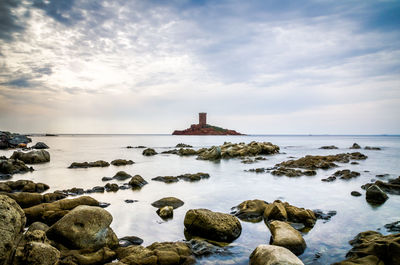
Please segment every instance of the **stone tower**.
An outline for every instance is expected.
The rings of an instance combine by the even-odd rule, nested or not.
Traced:
[[[203,127],[208,123],[206,123],[206,119],[207,113],[201,112],[203,113],[199,113],[199,126],[200,124],[202,128]]]

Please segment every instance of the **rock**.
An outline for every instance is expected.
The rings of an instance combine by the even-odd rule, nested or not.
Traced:
[[[235,217],[231,215],[217,212],[213,212],[207,209],[192,209],[186,213],[184,221],[184,225],[188,233],[193,235],[197,235],[204,238],[224,242],[231,242],[240,236],[242,228],[239,220]]]
[[[353,196],[358,197],[362,195],[360,192],[356,191],[352,191],[351,194]]]
[[[278,176],[282,176],[284,175],[290,177],[298,177],[304,175],[308,176],[312,176],[316,175],[316,171],[314,170],[308,170],[304,171],[292,169],[291,168],[279,167],[271,172],[272,175]]]
[[[286,211],[285,206],[282,202],[278,201],[275,201],[274,203],[267,205],[263,214],[264,219],[265,221],[272,220],[279,220],[286,221],[288,218],[287,212]]]
[[[112,165],[117,166],[130,165],[135,163],[131,160],[119,159],[115,159],[117,160],[113,160],[111,163]]]
[[[71,249],[90,249],[97,250],[107,246],[112,249],[118,246],[118,240],[114,232],[109,226],[112,221],[112,215],[105,210],[99,207],[80,205],[72,210],[50,227],[47,232],[47,236],[51,239]]]
[[[110,164],[107,162],[103,160],[97,160],[99,161],[89,162],[74,162],[67,168],[82,168],[99,167],[108,167]]]
[[[337,149],[339,148],[333,145],[329,145],[331,146],[323,146],[318,149]]]
[[[112,204],[105,202],[99,202],[99,207],[104,208],[106,208]]]
[[[52,265],[56,264],[59,260],[60,256],[60,251],[48,244],[39,242],[30,242],[25,245],[25,246],[23,251],[24,255],[20,264],[43,265]]]
[[[65,250],[61,252],[60,264],[79,265],[85,265],[104,264],[110,262],[116,258],[116,253],[108,247],[104,247],[94,252],[91,250],[82,249],[76,250]]]
[[[101,186],[96,186],[91,189],[86,191],[86,193],[104,193],[105,189],[105,187]]]
[[[151,205],[157,208],[162,208],[166,206],[172,206],[174,210],[180,207],[184,204],[184,202],[177,198],[173,197],[166,197],[152,203]]]
[[[272,235],[271,238],[272,245],[275,245],[287,248],[295,254],[299,255],[303,253],[306,247],[306,243],[301,235],[298,231],[288,224],[284,222],[278,220],[269,222],[269,226]]]
[[[115,192],[119,190],[119,186],[116,184],[114,183],[110,184],[112,183],[107,183],[104,187],[107,192],[111,192],[109,191]]]
[[[12,133],[3,131],[0,131],[0,149],[14,148],[21,144],[25,144],[25,145],[31,142],[32,141],[31,138],[30,138],[25,135],[21,135],[16,133]]]
[[[26,208],[34,206],[43,203],[49,203],[54,202],[58,200],[63,199],[66,197],[64,194],[56,193],[48,193],[41,195],[43,194],[24,192],[15,192],[13,193],[7,193],[3,194],[6,195],[13,199],[19,204],[21,208]]]
[[[296,160],[290,160],[282,162],[275,165],[279,167],[298,168],[302,168],[311,170],[320,169],[327,169],[332,168],[338,166],[333,162],[348,163],[352,160],[363,160],[368,157],[358,152],[352,153],[343,153],[335,155],[319,156],[308,155],[304,157],[300,158]]]
[[[33,181],[29,180],[18,180],[16,181],[8,181],[0,183],[0,191],[9,192],[15,192],[19,191],[28,192],[35,192],[40,193],[50,188],[49,187],[48,185],[43,183],[34,183]]]
[[[118,180],[125,180],[129,178],[132,178],[132,176],[124,171],[120,171],[116,173],[112,178]]]
[[[225,247],[217,246],[207,242],[207,241],[199,239],[192,239],[188,241],[186,241],[187,246],[188,245],[192,252],[196,257],[200,257],[212,255],[220,255],[225,256],[232,255],[232,253]]]
[[[50,160],[50,153],[44,150],[39,150],[37,151],[31,151],[27,153],[24,153],[20,151],[15,151],[10,158],[11,159],[17,159],[22,161],[27,164],[33,164],[49,162]]]
[[[161,208],[160,208],[156,211],[159,216],[163,219],[168,219],[173,217],[173,209],[175,209],[171,206],[165,206]]]
[[[193,149],[185,148],[180,148],[177,152],[178,155],[183,156],[188,156],[197,155],[198,153],[199,152]]]
[[[31,147],[34,149],[49,149],[49,145],[48,147],[45,143],[41,142],[37,142],[34,146]]]
[[[135,200],[128,199],[124,200],[124,202],[129,203],[139,202],[137,201],[139,200]]]
[[[19,173],[23,173],[32,171],[35,170],[31,167],[26,166],[24,162],[20,160],[12,159],[8,159],[5,157],[0,157],[0,175],[7,174],[5,175],[10,175]]]
[[[381,204],[385,202],[388,198],[387,194],[380,189],[377,185],[373,185],[369,187],[366,192],[366,200],[370,203],[377,204]]]
[[[363,149],[368,150],[381,150],[381,148],[377,147],[365,146],[365,148]]]
[[[0,243],[0,264],[7,264],[11,257],[10,256],[12,252],[15,247],[15,243],[14,243],[23,231],[26,221],[25,215],[22,209],[14,200],[7,196],[0,194],[0,228],[1,232]]]
[[[389,232],[400,232],[400,221],[398,221],[391,223],[387,224],[384,226],[387,230]]]
[[[235,207],[234,207],[230,210],[232,210],[231,214],[233,214],[242,220],[249,221],[257,220],[261,221],[264,212],[266,207],[268,206],[268,203],[262,200],[254,199],[256,200],[248,200],[241,203]]]
[[[183,179],[183,180],[192,182],[194,181],[198,181],[202,179],[208,178],[211,176],[207,173],[206,173],[198,172],[200,173],[193,174],[189,174],[189,173],[177,176],[178,179]]]
[[[166,183],[172,183],[177,182],[179,181],[178,177],[172,176],[157,176],[159,177],[152,178],[152,180],[157,181],[163,182]]]
[[[353,247],[346,255],[346,260],[333,264],[335,265],[365,264],[400,264],[400,244],[398,243],[400,240],[400,233],[384,236],[378,232],[372,231],[364,231],[366,232],[359,233],[354,239],[349,242]]]
[[[384,182],[380,180],[375,181],[375,183],[369,183],[362,186],[363,189],[367,189],[371,186],[375,185],[385,192],[389,193],[390,194],[400,195],[400,175],[398,178],[389,180],[388,182]]]
[[[35,222],[33,223],[29,226],[27,233],[28,232],[32,232],[37,230],[46,232],[48,230],[49,226],[43,223],[39,222]]]
[[[134,175],[136,176],[133,176],[129,182],[129,185],[134,189],[139,189],[145,185],[149,183],[145,180],[139,175]]]
[[[321,219],[326,221],[323,223],[325,223],[331,219],[331,217],[335,216],[338,213],[335,211],[329,211],[326,213],[325,213],[321,210],[319,209],[317,209],[313,211],[317,219]]]
[[[174,147],[179,148],[191,148],[194,147],[188,144],[180,143],[179,143]]]
[[[43,203],[29,208],[25,208],[24,211],[27,218],[27,223],[32,223],[38,221],[42,222],[46,224],[50,225],[56,222],[69,212],[71,210],[80,205],[84,205],[99,206],[99,202],[91,197],[87,196],[82,196],[77,198],[71,199],[65,199],[49,203]]]
[[[210,149],[202,153],[198,156],[198,159],[205,160],[217,160],[221,159],[221,148],[215,146]]]
[[[108,177],[104,177],[103,176],[102,181],[110,181],[114,178]]]
[[[328,182],[332,182],[336,180],[336,176],[330,176],[330,177],[323,179],[321,179],[321,181]]]
[[[359,145],[356,143],[355,143],[349,148],[352,149],[361,149],[360,145]]]
[[[124,236],[126,237],[119,238],[119,246],[123,247],[127,247],[131,245],[141,245],[143,243],[143,239],[140,238],[135,236]]]
[[[266,170],[265,168],[255,168],[253,169],[245,170],[247,172],[264,173]]]
[[[260,245],[250,254],[250,260],[249,265],[276,265],[280,264],[285,265],[304,265],[304,263],[295,255],[289,250],[283,247],[270,245]]]
[[[152,156],[157,154],[157,153],[154,149],[150,148],[145,149],[142,153],[144,156]]]
[[[156,242],[145,248],[141,246],[131,246],[124,248],[119,248],[117,251],[118,258],[122,263],[130,265],[141,264],[147,264],[151,265],[162,264],[178,264],[176,265],[183,264],[187,265],[191,264],[195,264],[195,260],[193,256],[189,247],[185,243],[181,242],[164,242],[160,243]]]

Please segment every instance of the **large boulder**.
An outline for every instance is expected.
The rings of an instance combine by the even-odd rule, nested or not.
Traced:
[[[13,193],[3,193],[6,195],[10,197],[16,201],[20,206],[22,208],[27,208],[43,203],[50,203],[67,197],[63,194],[57,193],[49,193],[43,194],[27,192],[15,192]]]
[[[31,147],[34,149],[49,149],[49,146],[43,142],[38,142],[33,146]]]
[[[400,264],[400,233],[388,235],[385,236],[377,232],[373,231],[364,231],[366,232],[359,233],[354,239],[349,242],[353,247],[346,255],[346,260],[333,264],[335,265],[370,264]]]
[[[269,220],[277,220],[286,221],[288,218],[287,212],[285,206],[282,202],[278,201],[275,201],[275,202],[268,205],[265,209],[264,214],[263,212],[264,220],[268,221]]]
[[[82,196],[77,198],[71,199],[65,199],[49,203],[43,203],[29,208],[25,208],[24,211],[27,218],[27,223],[32,223],[38,221],[42,222],[46,224],[51,225],[55,223],[65,215],[71,210],[78,206],[82,205],[99,206],[99,202],[91,197],[87,196]]]
[[[369,187],[366,192],[366,200],[371,203],[376,204],[383,204],[388,198],[387,194],[383,191],[377,185],[373,185]]]
[[[81,205],[72,210],[49,228],[46,235],[51,239],[71,249],[88,249],[97,250],[104,247],[114,248],[118,246],[118,239],[112,229],[109,227],[113,219],[110,213],[99,207]]]
[[[252,265],[304,265],[304,263],[295,255],[289,250],[283,247],[271,245],[260,245],[250,254],[250,260],[249,264]]]
[[[9,159],[5,157],[0,157],[0,175],[3,174],[8,174],[12,175],[12,174],[29,172],[35,170],[31,167],[28,167],[23,161],[16,159]]]
[[[254,199],[256,200],[247,200],[232,208],[232,212],[230,212],[242,220],[249,221],[257,220],[261,221],[263,214],[265,210],[268,205],[268,203],[262,200]]]
[[[14,243],[19,236],[22,232],[26,224],[26,220],[24,212],[18,204],[14,200],[9,197],[4,195],[0,195],[0,229],[1,233],[0,240],[0,264],[7,264],[11,253],[15,247]]]
[[[24,254],[21,261],[23,262],[17,263],[23,265],[23,264],[38,265],[55,265],[59,261],[60,255],[60,251],[55,248],[49,244],[38,242],[30,242],[25,245],[23,252]]]
[[[18,159],[22,161],[27,164],[33,164],[49,162],[50,160],[50,153],[45,150],[38,150],[36,151],[31,151],[26,153],[19,151],[15,151],[10,158],[11,159]]]
[[[268,223],[272,235],[271,238],[272,245],[275,245],[287,248],[295,254],[299,255],[303,253],[306,247],[306,244],[300,232],[295,229],[287,223],[282,221],[272,221]]]
[[[16,181],[8,181],[0,183],[0,191],[9,192],[14,192],[18,191],[27,192],[35,192],[40,193],[50,188],[49,187],[48,185],[43,183],[34,183],[33,181],[29,180],[18,180]]]
[[[12,133],[8,132],[0,131],[0,149],[14,148],[22,144],[25,145],[31,142],[32,141],[31,138],[30,138],[25,135],[21,135],[17,133]]]
[[[242,228],[239,220],[234,216],[228,214],[216,212],[211,211],[207,209],[191,209],[186,213],[184,221],[184,225],[188,233],[202,237],[208,239],[224,242],[231,242],[240,236]]]

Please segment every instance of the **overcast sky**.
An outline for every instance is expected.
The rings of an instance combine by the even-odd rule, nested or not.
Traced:
[[[100,1],[84,0],[24,1],[2,0],[0,4],[0,130],[19,132],[80,133],[170,133],[175,129],[183,129],[198,121],[198,112],[207,112],[209,124],[253,134],[400,134],[400,1],[303,0],[257,1],[173,1],[153,0],[132,1],[118,0]]]

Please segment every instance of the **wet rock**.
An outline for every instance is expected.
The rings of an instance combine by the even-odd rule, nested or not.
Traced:
[[[81,195],[88,192],[81,188],[77,188],[75,187],[73,188],[60,191],[56,191],[56,193],[58,193],[70,196],[74,196]],[[94,191],[90,190],[89,193],[93,192]]]
[[[27,164],[33,164],[49,162],[50,160],[50,153],[44,150],[39,150],[37,151],[31,151],[27,153],[26,153],[19,151],[15,151],[10,158],[11,159],[20,160]]]
[[[31,147],[34,149],[49,149],[49,145],[48,147],[44,142],[38,142],[33,146]]]
[[[255,168],[253,169],[245,170],[247,172],[264,173],[266,170],[265,168]]]
[[[381,150],[381,148],[377,147],[365,146],[365,148],[363,149],[368,150]]]
[[[108,247],[104,247],[94,252],[91,250],[84,249],[70,250],[65,250],[61,252],[60,264],[77,265],[85,265],[104,264],[110,262],[116,258],[116,253]]]
[[[99,202],[91,197],[87,196],[77,197],[79,198],[69,199],[65,199],[49,203],[43,203],[29,208],[25,208],[24,211],[27,218],[27,224],[32,223],[38,221],[42,222],[46,224],[51,225],[56,222],[60,219],[71,210],[80,205],[84,205],[99,206]]]
[[[49,244],[40,242],[28,242],[24,247],[23,252],[23,256],[17,264],[45,265],[52,265],[56,264],[59,260],[60,256],[60,251],[55,248]]]
[[[131,160],[119,159],[115,159],[117,160],[113,160],[111,163],[112,165],[117,166],[130,165],[135,163]]]
[[[387,194],[380,189],[377,185],[373,185],[369,187],[366,192],[366,199],[369,203],[378,204],[383,204],[388,198]]]
[[[280,264],[289,265],[304,265],[304,263],[289,250],[283,247],[270,245],[260,245],[250,254],[250,260],[249,265],[276,265]]]
[[[179,148],[191,148],[194,147],[188,144],[180,143],[179,143],[174,147]]]
[[[177,176],[178,179],[182,179],[182,180],[194,182],[192,181],[198,181],[202,179],[208,178],[211,176],[207,173],[206,173],[198,172],[200,173],[190,174],[189,173]]]
[[[21,144],[25,144],[25,145],[31,142],[32,141],[31,138],[27,137],[26,135],[22,135],[17,133],[12,133],[4,131],[0,131],[0,149],[14,148]]]
[[[360,145],[359,145],[356,143],[355,143],[349,148],[352,149],[361,149]]]
[[[118,258],[122,263],[130,265],[139,264],[174,264],[178,265],[183,264],[187,265],[191,264],[195,264],[195,260],[189,247],[185,243],[181,242],[164,242],[160,243],[156,242],[145,248],[141,246],[131,246],[124,248],[119,248],[117,251]]]
[[[321,210],[319,209],[317,209],[313,211],[317,219],[321,219],[326,221],[323,223],[325,223],[331,219],[331,218],[337,214],[337,212],[333,210],[331,211],[327,211],[329,212],[325,213]]]
[[[51,239],[71,249],[88,249],[97,250],[104,247],[108,247],[112,249],[118,246],[118,240],[113,230],[109,227],[112,221],[112,215],[105,210],[99,207],[80,205],[73,209],[49,228],[46,235]]]
[[[318,149],[337,149],[339,148],[333,145],[328,145],[330,146],[323,146]]]
[[[119,186],[116,184],[114,183],[110,184],[112,183],[107,183],[104,187],[107,192],[115,192],[119,190]]]
[[[188,233],[193,235],[197,235],[204,238],[224,242],[230,242],[238,238],[241,233],[242,228],[239,220],[235,217],[231,215],[217,212],[213,212],[207,209],[192,209],[186,213],[184,221],[184,225]]]
[[[139,200],[135,200],[128,199],[124,200],[124,202],[129,203],[139,202],[137,201]]]
[[[287,248],[295,254],[299,255],[303,253],[306,247],[306,243],[301,235],[298,231],[288,224],[284,222],[278,220],[269,222],[269,227],[271,231],[272,236],[271,237],[271,244]]]
[[[159,216],[163,219],[168,219],[173,217],[173,209],[175,209],[171,206],[165,206],[161,208],[160,208],[156,211]]]
[[[236,206],[231,209],[232,210],[231,214],[233,214],[237,217],[242,220],[249,221],[257,220],[261,221],[264,212],[266,207],[268,206],[268,203],[262,200],[254,199],[256,200],[248,200],[243,202]]]
[[[221,159],[221,147],[214,146],[208,150],[201,153],[198,157],[198,159],[203,160],[217,160]]]
[[[375,176],[379,178],[384,178],[390,176],[389,174],[379,174]]]
[[[305,175],[308,176],[312,176],[316,175],[316,171],[314,170],[307,170],[303,171],[289,168],[281,167],[279,167],[271,172],[272,175],[279,176],[297,177]]]
[[[86,190],[86,193],[104,193],[105,189],[105,187],[101,186],[96,186],[91,189],[89,190]]]
[[[336,176],[330,176],[330,177],[322,179],[321,180],[321,181],[326,182],[332,182],[336,180]]]
[[[173,197],[166,197],[152,203],[151,205],[154,207],[158,208],[162,208],[166,206],[172,206],[174,210],[180,207],[184,204],[184,202],[177,198]]]
[[[300,158],[296,160],[290,160],[282,162],[275,166],[281,167],[294,168],[302,168],[311,170],[320,169],[329,169],[338,166],[333,162],[348,163],[352,160],[363,160],[368,157],[358,152],[352,153],[344,153],[335,155],[319,156],[308,155],[304,157]]]
[[[41,222],[35,222],[31,224],[28,229],[27,232],[32,232],[36,230],[42,231],[46,232],[48,230],[49,226]]]
[[[132,178],[132,176],[124,171],[120,171],[116,173],[112,178],[118,180],[125,180],[129,178]]]
[[[366,232],[359,233],[354,239],[349,242],[352,248],[346,255],[346,260],[333,264],[335,265],[366,264],[400,264],[400,233],[384,236],[378,232],[372,231],[364,231]]]
[[[363,189],[367,189],[372,186],[374,185],[378,186],[381,190],[390,194],[400,195],[400,175],[398,178],[394,179],[388,180],[388,182],[384,182],[380,180],[375,181],[375,183],[369,183],[362,186]]]
[[[360,163],[353,161],[349,164],[354,165],[358,165]]]
[[[104,177],[103,176],[102,181],[110,181],[114,179],[110,177],[109,177]]]
[[[172,183],[177,182],[179,181],[178,177],[172,176],[157,176],[159,177],[152,178],[152,180],[157,181],[163,182],[166,183]]]
[[[8,181],[0,183],[0,191],[5,192],[14,192],[18,191],[29,192],[36,192],[40,193],[50,188],[49,187],[48,185],[43,183],[34,183],[33,181],[29,180],[18,180],[16,181]]]
[[[145,185],[149,183],[145,180],[139,175],[134,175],[136,176],[133,176],[129,182],[129,185],[134,189],[139,189]]]
[[[358,197],[362,195],[360,192],[356,191],[352,191],[351,194],[353,196]]]
[[[119,246],[123,247],[127,247],[133,245],[141,245],[143,243],[143,239],[140,238],[135,236],[124,236],[126,237],[119,238]]]
[[[21,208],[14,200],[7,196],[0,194],[0,228],[1,232],[0,241],[0,264],[7,264],[10,257],[10,255],[15,247],[15,242],[22,232],[26,222],[25,214]]]
[[[99,161],[89,162],[74,162],[67,168],[82,168],[99,167],[108,167],[110,164],[108,162],[101,160],[97,160]]]
[[[105,202],[99,202],[99,205],[98,206],[102,208],[106,208],[112,204]]]
[[[3,194],[8,196],[14,200],[19,204],[21,208],[26,208],[34,206],[43,203],[49,203],[54,202],[58,200],[66,198],[67,197],[63,194],[57,193],[48,193],[41,195],[43,194],[24,192],[17,192],[13,193],[5,193]]]
[[[264,218],[265,221],[272,220],[281,220],[283,221],[288,220],[288,217],[286,209],[284,204],[281,202],[277,200],[278,201],[274,201],[274,203],[267,205],[263,214]]]
[[[202,257],[212,255],[218,255],[225,256],[233,254],[226,247],[216,246],[204,240],[196,239],[192,239],[186,242],[186,243],[189,247],[194,255],[197,257]]]
[[[343,170],[335,171],[334,176],[339,177],[341,178],[339,179],[347,179],[345,180],[353,178],[360,176],[360,173],[355,171],[351,171],[347,169]]]
[[[153,156],[157,154],[157,153],[154,149],[150,148],[145,149],[142,153],[144,156]]]
[[[389,232],[400,232],[400,221],[398,221],[391,223],[387,224],[384,226],[387,230]]]

